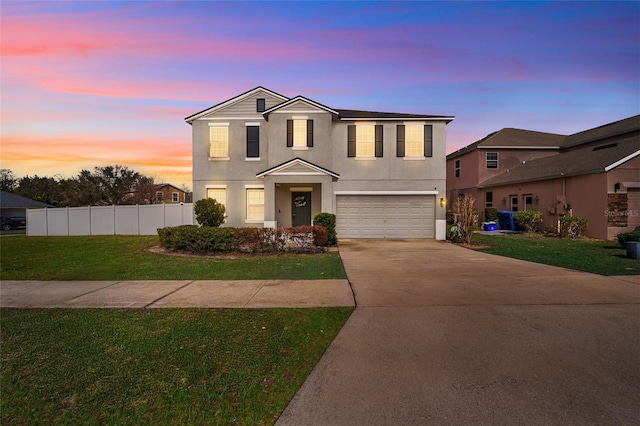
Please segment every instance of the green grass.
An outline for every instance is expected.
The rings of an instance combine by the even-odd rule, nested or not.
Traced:
[[[508,234],[492,235],[474,234],[472,244],[489,246],[490,247],[477,249],[483,252],[566,268],[608,276],[615,275],[629,275],[640,274],[640,261],[632,259],[626,257],[626,250],[620,247],[617,242],[600,240],[582,239],[575,240],[555,238],[534,234]]]
[[[203,279],[212,280],[235,279],[345,279],[344,269],[338,252],[305,255],[239,256],[234,259],[223,259],[200,257],[184,257],[148,252],[150,247],[159,245],[158,236],[100,236],[78,237],[32,237],[12,235],[0,237],[0,278],[6,280],[100,280]]]
[[[1,309],[1,361],[2,391],[0,397],[0,423],[4,425],[61,424],[72,425],[104,424],[131,425],[187,424],[254,425],[272,424],[277,418],[311,371],[352,312],[352,308],[320,308],[316,309],[224,310],[196,309],[120,310]]]

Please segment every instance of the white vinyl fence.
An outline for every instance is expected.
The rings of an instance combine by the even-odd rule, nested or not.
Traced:
[[[194,225],[193,203],[182,204],[126,205],[31,209],[27,209],[27,236],[72,236],[95,235],[156,235],[158,228],[183,225]]]

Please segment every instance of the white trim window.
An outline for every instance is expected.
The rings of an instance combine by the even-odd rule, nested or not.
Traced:
[[[356,158],[375,158],[375,125],[356,125]]]
[[[172,202],[175,203],[179,202],[179,193],[177,192],[173,192],[172,195]]]
[[[207,188],[207,198],[211,198],[215,200],[220,204],[221,204],[226,207],[226,187],[209,187],[211,188]]]
[[[424,125],[405,125],[405,157],[424,157]]]
[[[459,158],[454,162],[454,174],[455,178],[459,178],[460,176],[461,167]]]
[[[247,214],[246,217],[247,221],[254,221],[258,222],[264,220],[264,188],[247,188],[246,191]]]
[[[210,144],[209,157],[220,159],[229,157],[229,133],[228,124],[222,125],[210,124],[209,131],[209,138]]]
[[[498,169],[499,164],[498,159],[498,153],[496,152],[487,152],[486,155],[486,168],[489,169]]]
[[[294,129],[293,138],[293,147],[307,147],[307,119],[294,119],[293,122]]]

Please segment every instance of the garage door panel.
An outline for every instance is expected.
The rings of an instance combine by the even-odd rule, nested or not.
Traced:
[[[347,238],[433,238],[435,234],[434,230],[435,220],[435,196],[415,195],[338,195],[337,200],[337,227],[338,237]]]

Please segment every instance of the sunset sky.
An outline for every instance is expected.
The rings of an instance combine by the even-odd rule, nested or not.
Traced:
[[[191,128],[183,118],[260,85],[289,97],[301,95],[334,108],[456,116],[447,131],[447,152],[451,152],[502,128],[511,127],[566,134],[584,130],[640,113],[640,2],[247,2],[17,2],[1,1],[1,168],[10,168],[17,177],[28,175],[74,177],[81,169],[120,164],[173,185],[191,184]]]

